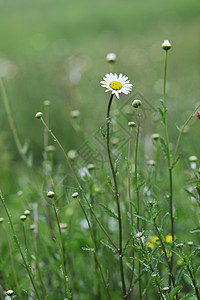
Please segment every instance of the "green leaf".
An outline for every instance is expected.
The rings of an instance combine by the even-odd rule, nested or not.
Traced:
[[[86,247],[82,247],[83,252],[84,251],[88,251],[94,253],[95,251],[95,249],[93,248],[91,248],[87,246]]]
[[[121,160],[122,154],[120,153],[115,161],[115,165],[114,170],[115,170],[115,174],[118,174],[119,170],[119,165]]]
[[[167,148],[164,140],[161,136],[160,141],[163,152],[166,158],[167,156]]]
[[[196,195],[195,194],[191,192],[187,189],[184,188],[184,191],[190,195],[192,197],[196,198]]]
[[[145,184],[145,181],[144,181],[138,185],[138,191],[139,191],[141,187]]]
[[[171,291],[170,295],[172,299],[173,299],[175,295],[179,293],[179,291],[184,287],[182,286],[178,286],[176,287]]]
[[[189,232],[191,233],[199,233],[200,231],[200,227],[195,229],[194,229]]]
[[[103,204],[100,203],[99,205],[102,210],[110,216],[118,220],[118,218],[117,214],[116,214]]]
[[[158,108],[158,110],[162,118],[162,119],[164,123],[164,114],[161,108]]]
[[[107,241],[103,240],[100,241],[101,243],[102,244],[108,248],[112,250],[113,253],[116,253],[117,252],[115,248]]]
[[[135,214],[134,215],[135,217],[140,219],[149,223],[150,221],[145,218],[145,217]]]

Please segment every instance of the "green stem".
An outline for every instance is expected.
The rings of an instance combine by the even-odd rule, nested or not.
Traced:
[[[155,220],[156,219],[153,219],[153,223],[155,228],[158,235],[159,240],[161,244],[162,250],[164,254],[169,270],[170,278],[170,282],[171,280],[174,288],[176,287],[175,280],[171,267],[171,263],[169,261],[167,253],[163,240],[162,236]],[[177,300],[179,299],[178,294],[176,294],[176,298]]]
[[[5,232],[5,234],[9,249],[11,263],[12,269],[14,276],[15,283],[17,288],[17,293],[21,299],[21,294],[20,292],[19,285],[18,281],[15,267],[12,253],[11,248],[10,242],[8,236],[7,232],[3,224],[4,234]]]
[[[54,140],[58,145],[61,150],[62,151],[65,158],[66,162],[75,181],[78,186],[79,190],[81,191],[83,196],[95,219],[100,227],[104,233],[108,238],[111,243],[117,251],[119,254],[119,250],[118,248],[112,240],[111,238],[105,229],[96,215],[94,211],[87,198],[83,189],[80,184],[78,179],[71,165],[67,155],[64,150],[64,149],[59,141],[53,133],[49,128],[43,119],[42,117],[41,120],[43,124],[47,129],[49,133],[50,133]]]
[[[169,201],[170,221],[171,225],[172,245],[172,254],[170,264],[170,271],[172,275],[173,273],[173,266],[174,250],[173,252],[174,246],[174,224],[173,205],[173,189],[172,170],[171,161],[169,143],[168,131],[167,120],[167,115],[166,96],[166,84],[167,64],[167,50],[165,50],[165,54],[164,71],[164,78],[163,97],[163,103],[164,111],[163,109],[164,120],[165,140],[166,144],[167,156],[168,165],[169,179]],[[169,288],[171,284],[171,277],[169,277]]]
[[[39,300],[41,299],[35,283],[33,273],[32,275],[32,271],[30,267],[26,261],[25,257],[22,250],[17,236],[13,225],[12,218],[6,205],[1,192],[0,190],[0,198],[5,210],[9,220],[13,234],[13,236],[14,240],[22,258],[23,262],[28,274],[32,284],[33,288],[34,288],[37,299]]]
[[[138,150],[139,142],[140,124],[140,116],[139,109],[138,107],[137,118],[137,128],[135,146],[135,181],[135,185],[137,201],[137,214],[139,217],[140,213],[140,198],[138,186]],[[139,262],[138,270],[139,282],[138,280],[139,287],[139,291],[140,299],[142,300],[142,291],[141,274],[141,263]],[[141,231],[140,230],[140,220],[138,216],[137,221],[137,232]],[[140,252],[139,255],[140,257]]]
[[[111,300],[110,292],[109,291],[108,284],[106,282],[105,278],[103,274],[102,268],[100,263],[99,258],[97,254],[96,246],[96,242],[92,231],[91,225],[86,212],[82,204],[78,198],[79,204],[85,216],[86,220],[88,224],[89,229],[93,244],[94,248],[94,253],[96,261],[98,265],[99,270],[103,281],[104,286],[106,290],[108,298],[109,299]]]
[[[121,277],[123,293],[124,299],[127,299],[126,288],[124,275],[123,260],[122,238],[122,229],[121,212],[119,199],[119,195],[117,181],[115,172],[112,161],[110,149],[110,140],[109,136],[110,120],[110,111],[113,98],[114,94],[111,94],[111,96],[108,104],[107,113],[107,120],[106,118],[107,124],[107,149],[110,166],[114,182],[115,191],[114,192],[114,198],[116,199],[118,215],[118,219],[119,235],[119,260]]]
[[[128,154],[128,191],[129,203],[131,219],[131,232],[133,232],[133,208],[131,196],[131,189],[130,172],[130,158],[131,142],[133,130],[133,128],[131,128],[130,139],[129,137]],[[130,275],[129,286],[127,294],[129,299],[131,296],[131,292],[134,275],[135,265],[135,261],[134,258],[135,252],[133,247],[132,254],[133,260],[132,265],[132,269]],[[133,243],[134,245],[134,241],[133,239]]]
[[[65,286],[67,294],[68,299],[72,299],[71,293],[68,287],[67,277],[66,275],[65,264],[63,246],[63,242],[62,235],[61,231],[60,224],[58,216],[56,207],[55,202],[53,197],[51,198],[54,210],[54,211],[56,218],[58,229],[59,230],[60,242],[61,255],[62,269],[64,278]]]

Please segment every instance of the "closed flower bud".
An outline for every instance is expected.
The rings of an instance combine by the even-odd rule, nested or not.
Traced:
[[[55,147],[53,145],[50,145],[46,146],[46,150],[45,148],[46,152],[51,152],[55,151]]]
[[[49,107],[51,103],[49,100],[45,100],[43,103],[45,107]]]
[[[35,118],[40,119],[43,115],[43,113],[41,112],[37,112],[35,116]]]
[[[8,296],[12,296],[14,293],[14,291],[12,290],[7,290],[6,293]]]
[[[49,191],[47,194],[47,195],[49,198],[53,198],[55,195],[56,194],[52,191]]]
[[[29,210],[25,210],[24,213],[25,216],[29,216],[30,215],[30,211]]]
[[[106,60],[110,63],[114,63],[116,60],[116,54],[114,53],[108,53],[106,57]]]
[[[89,168],[87,169],[91,171],[94,170],[95,167],[94,164],[88,164],[87,168]]]
[[[70,112],[70,116],[75,119],[76,118],[80,117],[80,111],[78,110],[74,110]]]
[[[166,51],[170,49],[171,49],[171,45],[169,41],[170,40],[164,40],[164,43],[163,41],[162,46],[163,50],[167,50]]]
[[[150,160],[146,163],[150,166],[155,166],[155,164],[156,164],[154,160]]]
[[[3,223],[4,222],[4,218],[2,216],[0,219],[0,223]]]
[[[155,133],[153,134],[152,135],[152,139],[156,141],[160,138],[160,134]]]
[[[26,220],[26,216],[25,215],[21,215],[20,218],[21,221],[25,221]]]
[[[133,121],[129,122],[128,121],[128,126],[132,128],[135,127],[136,123],[135,125],[135,122],[131,122]]]
[[[77,192],[73,193],[72,196],[73,198],[77,198],[79,195],[79,193]]]
[[[137,107],[141,106],[142,102],[140,100],[136,99],[132,102],[132,106],[135,108],[139,108]]]
[[[197,161],[197,157],[195,156],[190,156],[189,159],[190,162],[196,162]]]

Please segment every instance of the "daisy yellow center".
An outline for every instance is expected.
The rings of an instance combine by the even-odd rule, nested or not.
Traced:
[[[116,81],[112,81],[110,84],[110,87],[115,90],[120,90],[122,88],[122,84],[120,82]]]

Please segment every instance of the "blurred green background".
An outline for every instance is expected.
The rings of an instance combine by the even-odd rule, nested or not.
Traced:
[[[50,121],[50,126],[62,142],[66,150],[76,147],[79,142],[70,123],[70,111],[76,109],[81,111],[83,129],[90,134],[95,132],[105,120],[106,105],[109,97],[100,86],[99,81],[110,70],[105,58],[108,52],[115,52],[117,56],[117,62],[113,71],[125,73],[134,85],[133,94],[139,93],[150,103],[155,107],[159,107],[159,100],[162,96],[163,59],[164,55],[161,46],[164,39],[169,39],[172,45],[169,55],[168,63],[168,97],[170,134],[172,139],[177,136],[176,125],[181,125],[187,118],[199,101],[199,86],[200,74],[199,70],[200,52],[199,26],[200,22],[200,1],[196,0],[159,1],[155,0],[132,1],[128,0],[119,1],[59,0],[36,0],[32,1],[22,0],[0,0],[0,75],[3,76],[15,122],[22,144],[28,141],[31,149],[34,153],[34,164],[40,164],[42,160],[43,142],[43,129],[41,123],[34,118],[35,113],[43,110],[43,100],[51,100]],[[6,176],[16,176],[20,170],[14,165],[19,159],[10,131],[3,104],[0,100],[0,144],[1,182],[4,187]],[[192,155],[198,154],[198,146],[196,142],[198,131],[197,123],[192,121],[191,126],[192,130],[187,143],[188,153]],[[121,97],[119,101],[124,101],[125,97]]]

